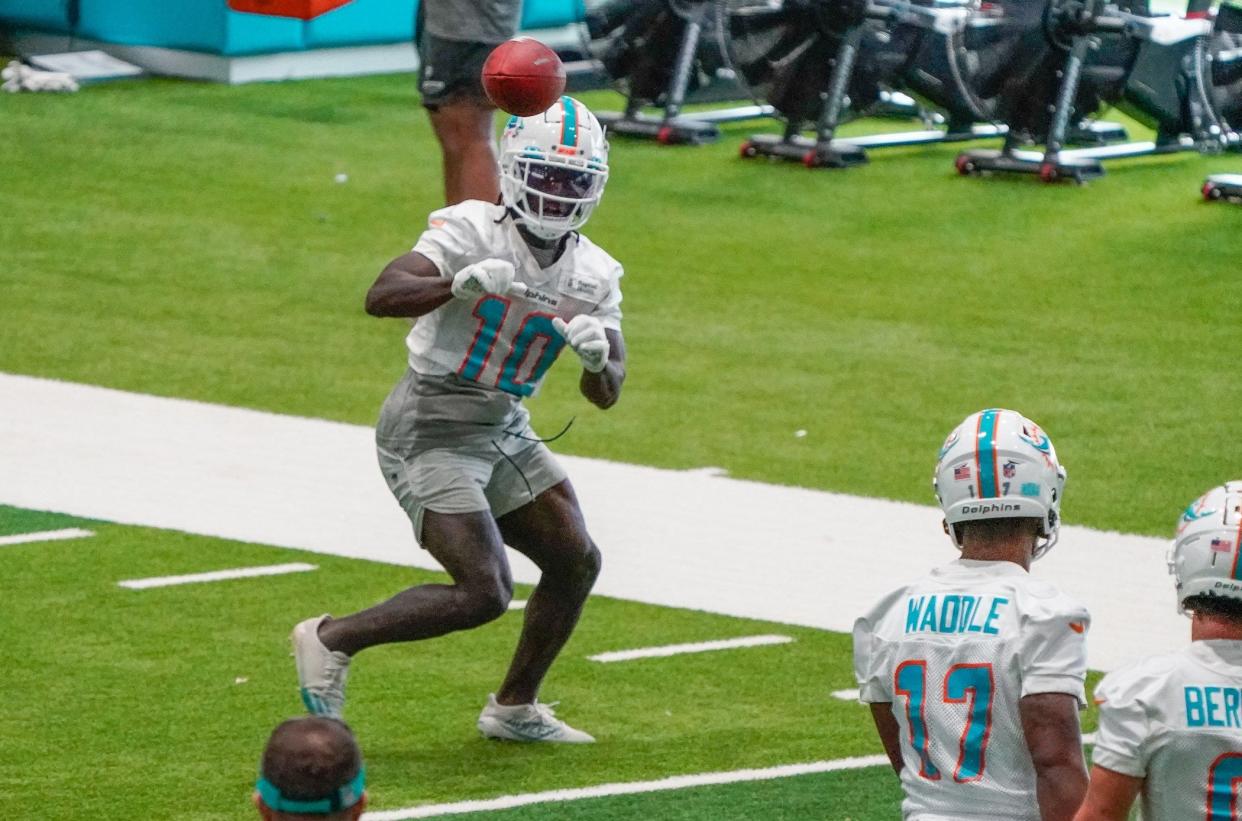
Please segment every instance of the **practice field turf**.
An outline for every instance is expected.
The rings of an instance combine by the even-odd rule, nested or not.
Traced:
[[[1070,472],[1067,522],[1166,536],[1180,507],[1208,487],[1237,475],[1242,449],[1234,420],[1242,392],[1236,374],[1242,210],[1199,203],[1196,188],[1206,172],[1238,170],[1238,158],[1173,157],[1115,164],[1107,178],[1084,188],[1044,187],[1029,179],[964,180],[951,172],[955,147],[876,152],[871,166],[838,174],[736,159],[745,124],[714,146],[679,151],[615,139],[608,193],[588,232],[624,263],[630,378],[620,405],[604,415],[577,397],[573,364],[559,365],[533,409],[544,432],[578,421],[556,447],[572,453],[667,467],[723,466],[732,475],[930,504],[930,472],[940,438],[967,413],[991,404],[1020,408],[1048,428]],[[365,317],[361,295],[384,263],[410,246],[440,198],[438,156],[408,76],[229,87],[160,81],[99,86],[72,96],[3,96],[0,135],[8,148],[0,188],[0,370],[367,424],[403,367],[402,324]],[[0,725],[0,816],[7,818],[243,818],[258,750],[272,724],[298,709],[286,631],[300,617],[368,605],[432,573],[181,534],[0,508],[0,535],[75,526],[97,531],[88,539],[0,546],[0,589],[11,678]],[[349,717],[365,743],[377,809],[876,754],[866,710],[828,695],[851,685],[848,636],[597,598],[544,690],[565,717],[600,736],[593,748],[529,749],[479,741],[472,726],[483,699],[501,676],[520,621],[514,613],[482,629],[418,646],[375,649],[360,658],[351,680]],[[494,818],[893,818],[897,783],[882,767],[501,811]],[[595,652],[763,633],[792,635],[792,644],[602,666],[585,658]],[[146,590],[120,589],[118,580],[294,561],[316,563],[316,572]],[[617,104],[613,94],[588,94],[591,105]]]
[[[624,263],[631,378],[620,406],[602,415],[577,398],[573,367],[556,368],[534,411],[545,431],[579,420],[558,446],[569,452],[668,467],[721,466],[733,475],[926,503],[935,448],[954,423],[981,406],[1015,406],[1040,422],[1052,435],[1070,472],[1066,521],[1164,536],[1181,505],[1237,472],[1242,456],[1235,420],[1242,384],[1235,376],[1242,210],[1200,203],[1196,189],[1206,172],[1238,169],[1237,157],[1176,156],[1115,164],[1108,177],[1087,187],[1046,187],[1030,179],[959,180],[951,168],[956,146],[876,152],[871,166],[840,173],[736,159],[737,144],[753,126],[737,125],[714,147],[672,149],[615,139],[609,188],[588,233]],[[410,246],[441,197],[438,154],[408,76],[239,87],[160,81],[100,86],[73,96],[12,96],[0,101],[0,136],[7,147],[0,220],[0,370],[369,424],[403,366],[401,322],[371,320],[361,312],[362,294],[384,263]],[[596,108],[618,103],[615,94],[590,94]]]

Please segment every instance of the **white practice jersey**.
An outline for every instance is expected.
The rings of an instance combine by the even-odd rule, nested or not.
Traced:
[[[901,776],[904,791],[903,818],[927,821],[974,819],[1039,820],[1035,774],[1020,720],[1019,699],[1032,694],[1062,693],[1074,696],[1083,707],[1086,669],[1085,634],[1090,624],[1087,610],[1049,584],[1033,578],[1017,564],[960,559],[890,593],[853,626],[855,671],[863,703],[890,703],[901,732],[904,765]]]
[[[1142,818],[1146,821],[1175,821],[1205,818],[1209,821],[1234,821],[1242,817],[1239,788],[1242,784],[1242,641],[1211,640],[1195,642],[1178,653],[1149,658],[1106,675],[1095,692],[1101,710],[1093,763],[1118,773],[1145,779],[1142,795]]]
[[[567,320],[582,313],[597,317],[605,328],[620,330],[622,266],[583,235],[572,234],[564,251],[552,267],[540,268],[503,206],[477,201],[467,201],[432,213],[426,230],[412,249],[430,259],[446,279],[471,264],[491,257],[506,260],[516,267],[515,282],[527,286],[527,295],[485,295],[476,300],[455,299],[418,319],[406,339],[411,369],[429,375],[453,374],[519,396],[531,396],[565,344],[550,322],[554,316]]]

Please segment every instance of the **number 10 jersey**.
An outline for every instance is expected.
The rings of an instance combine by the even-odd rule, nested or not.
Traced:
[[[432,213],[426,230],[412,249],[431,260],[446,279],[474,262],[494,257],[515,265],[515,282],[525,287],[525,294],[486,294],[475,300],[455,299],[418,319],[406,339],[411,369],[426,375],[456,374],[465,379],[521,397],[534,395],[543,377],[564,347],[564,341],[551,325],[553,316],[568,321],[580,313],[597,317],[606,329],[621,330],[621,265],[581,234],[571,234],[560,257],[549,268],[540,268],[504,206],[477,201],[467,201]]]

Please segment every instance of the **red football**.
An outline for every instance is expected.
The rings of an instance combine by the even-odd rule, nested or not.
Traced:
[[[530,116],[543,112],[552,106],[565,90],[566,78],[564,66],[556,53],[539,41],[528,37],[518,37],[501,44],[492,51],[483,65],[482,74],[483,87],[490,100],[499,108],[516,116]]]

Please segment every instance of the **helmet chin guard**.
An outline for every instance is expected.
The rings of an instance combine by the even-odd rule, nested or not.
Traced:
[[[554,240],[584,225],[600,200],[608,177],[608,145],[602,127],[584,104],[565,95],[545,112],[528,117],[510,117],[500,141],[500,177],[502,202],[516,214],[516,220],[535,236],[547,240]]]
[[[1031,557],[1036,560],[1046,554],[1057,543],[1060,521],[1059,511],[1067,473],[1059,463],[1051,441],[1037,425],[1016,411],[1004,409],[988,409],[970,415],[950,433],[940,450],[933,478],[933,488],[944,514],[950,538],[958,549],[962,547],[954,525],[973,520],[1028,517],[1040,519],[1040,538]]]

